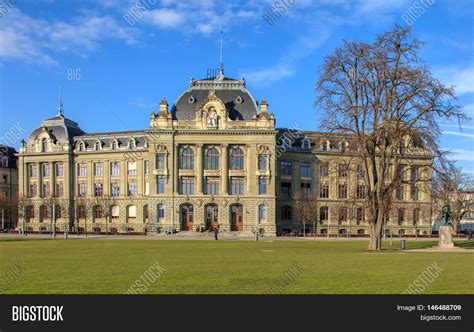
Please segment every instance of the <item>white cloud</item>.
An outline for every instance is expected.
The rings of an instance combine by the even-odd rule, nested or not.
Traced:
[[[175,28],[181,26],[186,19],[186,14],[173,9],[155,9],[157,10],[152,10],[148,12],[145,16],[147,18],[154,24],[161,28]]]
[[[457,95],[461,95],[474,92],[474,64],[464,67],[455,67],[439,68],[434,70],[435,76],[441,80],[445,84],[449,86],[454,86],[456,91]]]
[[[130,44],[134,42],[134,30],[128,26],[124,27],[112,17],[100,15],[96,13],[85,12],[69,21],[55,21],[49,22],[45,20],[32,18],[13,7],[5,18],[0,31],[0,59],[7,60],[19,60],[24,62],[51,65],[58,64],[53,55],[58,52],[70,51],[83,56],[96,49],[104,39],[120,39]]]
[[[451,152],[451,154],[450,159],[454,160],[463,161],[474,161],[474,150],[460,149],[453,149],[449,151]]]
[[[447,135],[451,135],[464,137],[469,138],[474,138],[474,134],[465,133],[461,132],[449,131],[443,131],[442,134]]]

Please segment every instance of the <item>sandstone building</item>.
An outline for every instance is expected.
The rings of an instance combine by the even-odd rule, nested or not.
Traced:
[[[339,234],[367,234],[368,228],[363,207],[364,189],[351,153],[350,138],[317,132],[303,131],[297,128],[279,129],[275,127],[275,117],[264,98],[258,103],[247,89],[244,81],[225,77],[222,69],[217,77],[192,81],[171,107],[163,97],[158,111],[151,114],[149,128],[141,130],[93,133],[85,133],[77,123],[65,117],[61,102],[57,115],[42,122],[22,144],[19,152],[20,196],[24,206],[24,225],[31,231],[49,231],[55,218],[58,232],[67,229],[92,232],[129,233],[155,233],[175,229],[179,231],[193,231],[219,226],[222,231],[250,233],[257,228],[268,234],[281,234],[287,232],[301,232],[303,227],[295,210],[295,197],[300,193],[314,196],[317,206],[314,223],[305,225],[308,232]],[[430,231],[430,196],[428,192],[407,187],[397,193],[393,211],[387,218],[387,231],[396,234],[422,234]],[[408,169],[424,174],[423,167],[430,161],[424,157],[414,157]]]

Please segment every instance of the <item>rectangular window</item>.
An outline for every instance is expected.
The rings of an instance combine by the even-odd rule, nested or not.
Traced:
[[[78,176],[83,177],[85,177],[87,173],[86,164],[78,164]]]
[[[118,183],[115,183],[111,184],[111,195],[114,196],[119,196],[120,194],[120,187]]]
[[[399,200],[403,200],[404,198],[404,192],[403,188],[404,189],[403,185],[399,185],[396,189],[396,199]]]
[[[194,178],[188,177],[182,177],[180,181],[180,193],[183,194],[194,194]]]
[[[79,183],[78,186],[78,192],[79,196],[86,196],[87,194],[87,190],[86,183]]]
[[[345,184],[339,184],[338,189],[338,197],[341,199],[346,199],[347,197],[348,192],[347,185]]]
[[[157,154],[156,157],[156,169],[160,169],[161,170],[165,169],[165,155],[163,154]]]
[[[128,196],[133,197],[137,196],[137,184],[134,182],[129,182],[128,185]]]
[[[62,177],[64,172],[63,167],[63,163],[56,163],[56,176],[61,177]]]
[[[309,162],[302,162],[300,165],[300,173],[301,177],[311,177],[311,163]]]
[[[419,173],[419,167],[417,166],[411,166],[411,181],[418,181]]]
[[[291,176],[292,174],[292,162],[290,161],[282,161],[281,164],[281,169],[282,175],[287,176]]]
[[[364,199],[366,195],[366,187],[363,183],[362,185],[357,185],[356,194],[357,199]]]
[[[42,197],[49,197],[50,195],[50,187],[49,183],[44,183],[42,187]]]
[[[94,164],[94,175],[97,176],[103,176],[103,163],[99,162],[95,163]]]
[[[119,176],[120,172],[120,163],[117,161],[113,162],[111,162],[111,175],[114,176]]]
[[[259,155],[258,160],[258,169],[261,170],[267,170],[268,166],[268,157],[265,155]]]
[[[261,195],[265,195],[267,192],[267,182],[266,178],[262,177],[259,177],[259,194]]]
[[[281,183],[281,193],[282,197],[291,198],[292,194],[292,184],[289,182],[284,182],[286,183]]]
[[[320,167],[320,175],[321,177],[325,176],[329,176],[329,162],[321,162]]]
[[[56,196],[58,197],[62,197],[64,194],[63,188],[63,184],[62,182],[58,182],[56,185]]]
[[[36,177],[37,175],[37,165],[35,164],[30,164],[29,167],[29,176],[32,177]]]
[[[232,177],[231,180],[231,195],[243,195],[244,193],[244,179],[242,178]]]
[[[51,176],[50,175],[50,164],[48,163],[43,163],[42,166],[42,173],[43,177]]]
[[[145,182],[145,196],[148,196],[149,194],[149,189],[150,185],[149,187],[149,182]]]
[[[132,162],[128,162],[128,175],[136,175],[137,173],[137,163],[134,161],[130,161]]]
[[[339,164],[338,173],[339,177],[347,177],[348,175],[348,165],[346,164]]]
[[[149,162],[150,161],[146,160],[144,162],[144,169],[145,175],[148,175],[149,173]]]
[[[37,194],[37,185],[35,184],[30,184],[29,187],[29,197],[35,197]]]
[[[165,178],[163,177],[158,177],[157,180],[157,193],[160,194],[165,193]]]
[[[419,192],[417,187],[416,184],[412,184],[411,187],[411,198],[412,200],[417,201],[419,198]]]
[[[308,197],[311,196],[311,184],[309,183],[301,183],[301,192],[304,197]]]
[[[101,183],[95,183],[94,186],[94,196],[99,197],[103,196],[103,184]]]
[[[206,194],[211,195],[215,195],[219,194],[219,185],[220,179],[218,178],[206,178]]]
[[[329,185],[325,184],[321,184],[323,185],[320,185],[320,192],[319,194],[320,198],[329,198]]]

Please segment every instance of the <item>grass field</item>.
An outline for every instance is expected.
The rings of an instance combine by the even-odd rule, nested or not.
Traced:
[[[122,293],[156,261],[166,269],[145,293],[201,294],[205,293],[246,294],[265,293],[273,283],[281,279],[284,273],[296,262],[304,270],[293,280],[279,290],[283,293],[318,294],[379,294],[402,293],[434,260],[444,271],[425,289],[424,294],[474,294],[474,253],[427,253],[398,251],[399,243],[395,241],[392,249],[377,253],[367,252],[367,241],[291,241],[277,240],[272,242],[232,241],[188,241],[77,239],[62,240],[36,239],[0,239],[0,278],[18,262],[25,270],[18,279],[4,284],[0,292],[20,294],[109,294]],[[409,241],[408,248],[433,246],[436,242],[420,241]],[[463,242],[462,246],[474,248],[474,243]]]

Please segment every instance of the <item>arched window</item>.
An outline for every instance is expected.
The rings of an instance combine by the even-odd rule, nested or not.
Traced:
[[[357,225],[361,224],[364,220],[364,211],[362,207],[357,207],[356,210],[356,221]]]
[[[338,218],[339,223],[346,222],[348,218],[348,212],[347,208],[343,207],[339,209],[339,213]]]
[[[93,207],[93,217],[95,221],[95,219],[99,219],[103,218],[103,211],[101,206],[97,205]]]
[[[398,225],[402,225],[404,223],[405,217],[405,210],[404,208],[400,208],[399,210],[398,208]]]
[[[324,141],[322,144],[322,151],[328,151],[330,149],[329,144],[327,141]]]
[[[182,149],[180,155],[180,169],[185,170],[193,170],[194,168],[194,151],[189,147]]]
[[[2,167],[8,167],[8,159],[7,157],[3,157],[2,160]]]
[[[219,159],[219,151],[214,147],[210,148],[206,151],[206,169],[209,170],[217,170],[220,168]]]
[[[130,219],[136,219],[137,215],[137,210],[135,205],[132,205],[127,207],[127,218]]]
[[[243,229],[243,206],[239,204],[235,205],[231,205],[231,231],[242,231]]]
[[[144,220],[142,221],[146,222],[148,221],[149,215],[148,209],[148,205],[144,205],[143,208],[143,216]]]
[[[165,209],[163,204],[158,204],[157,207],[157,219],[159,223],[165,219]]]
[[[287,205],[283,205],[285,206],[282,206],[282,213],[281,211],[282,216],[282,220],[291,220],[292,218],[292,207]]]
[[[244,168],[244,154],[241,148],[239,147],[237,147],[232,149],[230,154],[231,158],[231,170],[243,170]]]
[[[136,148],[135,139],[134,141],[133,139],[129,141],[129,149],[134,149]]]
[[[346,143],[347,142],[343,141],[341,142],[340,143],[340,147],[339,145],[340,152],[344,153],[346,150]]]
[[[193,229],[194,214],[193,205],[187,204],[186,204],[181,207],[181,214],[182,230],[189,231]]]
[[[79,149],[77,149],[81,152],[85,151],[86,150],[84,142],[80,142],[79,145]]]
[[[118,144],[116,140],[113,140],[111,145],[111,149],[113,150],[117,150],[118,148]]]
[[[101,148],[101,144],[98,140],[95,144],[95,150],[100,150]]]
[[[61,207],[57,205],[55,207],[55,218],[57,219],[61,218],[62,214]]]
[[[308,140],[304,140],[303,143],[302,149],[303,148],[305,150],[309,150],[310,148],[310,142]]]
[[[413,226],[416,226],[418,224],[419,220],[419,210],[420,209],[417,208],[413,209]]]
[[[44,152],[48,152],[48,143],[46,138],[43,138],[41,141],[41,151]]]
[[[85,219],[86,217],[86,210],[85,206],[82,205],[78,207],[78,218],[81,219]]]
[[[27,206],[26,209],[25,213],[26,215],[26,222],[30,222],[30,220],[35,218],[35,215],[34,206]]]
[[[263,205],[259,205],[259,210],[258,219],[259,223],[264,222],[265,222],[267,218],[266,213],[266,206],[262,204]]]
[[[324,206],[320,208],[320,222],[327,222],[329,219],[329,211],[327,206]]]
[[[40,208],[40,221],[41,223],[44,219],[48,219],[49,217],[49,211],[47,206],[43,205]]]
[[[205,215],[206,221],[206,228],[209,229],[214,229],[218,227],[219,219],[219,215],[218,206],[214,204],[213,204],[206,206],[206,217]]]
[[[110,214],[112,219],[118,219],[120,216],[120,210],[119,206],[115,205],[112,205],[110,209]],[[136,214],[136,209],[135,211],[135,216]],[[127,213],[128,215],[128,210]]]

